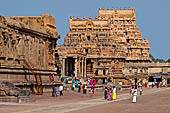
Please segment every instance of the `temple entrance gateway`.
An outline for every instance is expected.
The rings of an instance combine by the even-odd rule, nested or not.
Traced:
[[[149,74],[142,68],[146,68],[148,71],[148,67],[142,64],[140,67],[140,63],[150,63],[149,52],[150,48],[149,45],[149,41],[146,39],[142,40],[141,31],[140,33],[139,29],[136,24],[136,20],[135,9],[121,10],[115,9],[117,10],[108,10],[106,12],[100,8],[99,11],[99,15],[92,19],[91,16],[87,20],[84,16],[81,20],[78,15],[77,19],[71,16],[69,22],[69,31],[64,39],[64,44],[57,47],[57,51],[60,57],[59,60],[64,64],[62,68],[63,76],[68,75],[75,71],[75,77],[87,79],[88,78],[95,78],[99,79],[106,78],[110,76],[116,77],[118,78],[125,79],[126,75],[133,76],[134,72],[132,70],[134,66],[137,68],[139,67],[143,70],[139,70],[139,74]],[[121,17],[117,17],[117,15],[121,15]],[[67,59],[66,64],[64,59]],[[73,58],[67,58],[71,56]],[[67,68],[65,71],[65,67]],[[131,71],[127,71],[130,69]]]

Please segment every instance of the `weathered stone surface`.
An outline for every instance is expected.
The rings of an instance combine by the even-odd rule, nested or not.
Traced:
[[[15,68],[24,68],[21,71],[25,69],[47,70],[55,70],[55,63],[54,50],[56,46],[56,42],[59,37],[58,33],[56,30],[56,23],[55,18],[47,14],[44,14],[40,16],[29,16],[27,17],[23,16],[17,17],[11,17],[7,18],[3,16],[0,16],[0,61],[1,67],[5,68],[4,69],[12,67]],[[1,70],[1,74],[5,71]]]
[[[9,17],[9,18],[2,16],[0,16],[0,76],[0,81],[7,80],[7,81],[16,82],[29,82],[30,84],[34,83],[37,87],[38,90],[40,84],[41,85],[42,85],[42,81],[46,81],[49,80],[49,76],[48,78],[49,73],[55,73],[56,75],[55,58],[54,51],[56,47],[57,43],[56,42],[60,37],[56,29],[56,22],[55,18],[50,15],[46,14],[42,14],[41,16],[25,16]],[[18,94],[18,92],[12,92],[15,90],[10,90],[9,95]],[[39,75],[47,75],[45,76],[41,76]]]
[[[28,95],[28,97],[30,93],[28,92],[30,91],[26,91],[25,89],[25,91],[17,87],[14,87],[16,86],[11,83],[12,82],[6,81],[2,81],[0,84],[0,90],[2,95],[0,95],[1,96],[16,96],[17,97],[23,95]]]

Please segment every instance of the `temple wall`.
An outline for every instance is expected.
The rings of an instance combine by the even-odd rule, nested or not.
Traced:
[[[3,16],[0,16],[0,74],[0,78],[1,80],[20,81],[28,81],[27,77],[31,79],[33,82],[34,78],[32,73],[45,76],[41,78],[45,80],[50,78],[48,78],[49,73],[56,73],[54,50],[56,47],[56,42],[60,36],[59,36],[57,31],[56,30],[56,25],[55,18],[49,15],[45,14],[44,14],[40,16],[30,17],[11,17],[7,18]]]

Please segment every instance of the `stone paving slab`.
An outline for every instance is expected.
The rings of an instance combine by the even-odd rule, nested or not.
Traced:
[[[48,107],[36,109],[24,111],[18,112],[12,112],[15,113],[64,113],[73,111],[87,108],[91,107],[105,104],[109,103],[113,103],[114,102],[123,100],[130,99],[130,97],[129,93],[125,93],[127,94],[118,95],[118,99],[113,101],[109,101],[102,99],[104,98],[99,98],[90,100],[82,101],[74,103],[65,104],[59,105],[55,105]],[[155,93],[166,90],[170,89],[170,88],[158,88],[160,89],[155,88],[153,89],[147,90],[143,92],[143,95],[147,95]]]

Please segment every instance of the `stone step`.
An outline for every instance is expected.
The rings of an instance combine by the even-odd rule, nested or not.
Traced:
[[[13,96],[0,96],[0,102],[18,102],[18,101],[17,97]]]
[[[19,96],[18,98],[19,102],[34,102],[37,101],[29,96]]]

